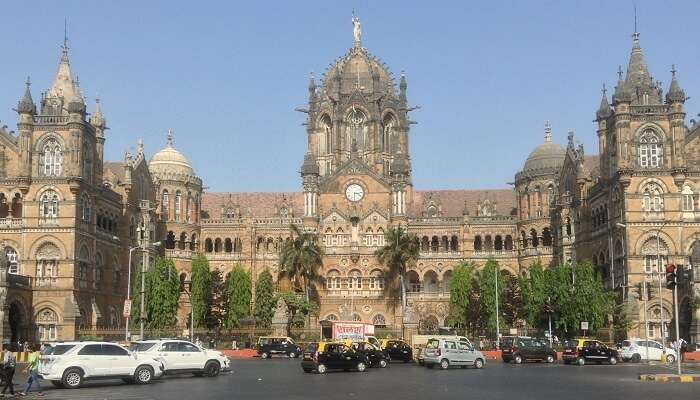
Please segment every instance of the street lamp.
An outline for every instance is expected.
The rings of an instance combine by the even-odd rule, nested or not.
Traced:
[[[131,281],[132,259],[132,255],[133,251],[140,248],[140,246],[137,246],[129,248],[128,269],[127,293],[127,301],[131,302],[131,290],[130,292],[131,285]],[[130,313],[126,317],[125,341],[129,341],[129,333]]]
[[[188,295],[189,300],[191,309],[190,316],[190,341],[194,341],[194,305],[192,301],[192,292],[191,294],[192,286],[192,282],[191,278],[185,281],[183,285],[184,292]]]
[[[495,275],[495,302],[496,308],[495,306],[496,316],[496,350],[500,349],[500,339],[499,318],[499,309],[498,305],[499,301],[498,294],[498,286],[499,270],[499,266],[496,262]]]

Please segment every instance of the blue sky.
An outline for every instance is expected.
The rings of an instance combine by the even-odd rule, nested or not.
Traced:
[[[568,130],[574,130],[589,154],[597,153],[594,114],[600,101],[600,85],[615,86],[617,66],[627,66],[634,26],[632,1],[362,1],[209,2],[205,1],[32,1],[3,1],[0,92],[0,122],[16,129],[16,116],[12,109],[22,95],[25,76],[31,75],[34,99],[50,85],[60,56],[64,18],[68,18],[73,72],[78,75],[91,107],[98,94],[109,125],[106,153],[107,160],[122,160],[125,149],[134,149],[138,138],[143,136],[149,156],[164,146],[168,127],[175,130],[175,146],[186,154],[210,191],[292,191],[300,189],[299,169],[306,147],[304,116],[293,109],[306,104],[309,71],[319,75],[352,45],[351,14],[353,7],[363,23],[363,46],[386,62],[395,75],[407,71],[409,102],[422,108],[412,114],[411,149],[416,189],[506,187],[534,147],[543,141],[543,122],[551,120],[555,141],[564,144]],[[692,98],[687,102],[688,118],[700,113],[700,84],[697,28],[700,1],[636,1],[643,49],[653,76],[668,86],[672,62],[678,66],[680,84]]]

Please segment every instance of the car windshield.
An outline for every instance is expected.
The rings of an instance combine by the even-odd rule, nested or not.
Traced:
[[[501,347],[512,347],[512,346],[514,339],[513,337],[503,337],[502,339],[501,337],[500,343]]]
[[[50,355],[52,354],[54,350],[54,346],[46,346],[42,352],[42,355]]]
[[[74,347],[74,345],[57,345],[51,348],[54,350],[49,354],[54,355],[62,355],[64,354]]]
[[[439,340],[435,339],[431,339],[427,342],[426,347],[428,349],[435,349],[439,348]]]
[[[630,347],[632,344],[632,342],[628,340],[624,340],[622,343],[622,347]]]
[[[143,352],[147,351],[152,348],[155,344],[156,343],[150,342],[135,342],[137,343],[133,343],[129,346],[129,350],[132,351],[139,352]]]
[[[569,340],[565,342],[565,347],[571,348],[578,347],[578,340]]]
[[[319,344],[317,343],[309,343],[306,347],[305,351],[308,352],[315,352],[318,350]]]

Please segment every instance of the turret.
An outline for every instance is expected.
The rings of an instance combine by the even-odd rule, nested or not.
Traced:
[[[612,114],[612,110],[608,101],[606,91],[605,85],[603,86],[601,102],[598,110],[596,113],[597,121],[601,121],[611,116]]]
[[[404,104],[407,100],[406,92],[407,90],[407,85],[406,76],[404,72],[402,71],[400,83],[399,89],[400,88],[400,99]]]
[[[305,155],[303,164],[302,164],[300,173],[302,178],[304,197],[304,218],[314,218],[318,216],[318,203],[319,181],[319,176],[320,170],[315,158],[311,152],[307,152]]]
[[[20,168],[19,175],[23,177],[27,177],[31,175],[31,162],[32,134],[34,127],[34,116],[37,110],[32,97],[30,87],[31,83],[28,76],[26,83],[26,89],[23,97],[19,102],[16,109],[19,117],[18,126],[18,141],[20,153]]]

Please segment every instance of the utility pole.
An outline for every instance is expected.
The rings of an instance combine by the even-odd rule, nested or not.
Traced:
[[[551,302],[551,298],[552,297],[548,296],[547,303],[547,309],[546,309],[548,316],[548,323],[549,337],[549,341],[550,347],[553,347],[553,340],[552,325],[551,316],[553,309],[552,311]]]
[[[499,305],[498,286],[499,270],[499,266],[500,265],[496,264],[495,273],[495,303],[496,319],[496,350],[500,349],[500,338],[499,317]]]
[[[140,297],[140,339],[144,340],[145,305],[145,275],[148,268],[150,244],[150,202],[147,200],[142,200],[140,204],[142,219],[142,231],[141,242],[143,251],[142,252],[141,286]]]

